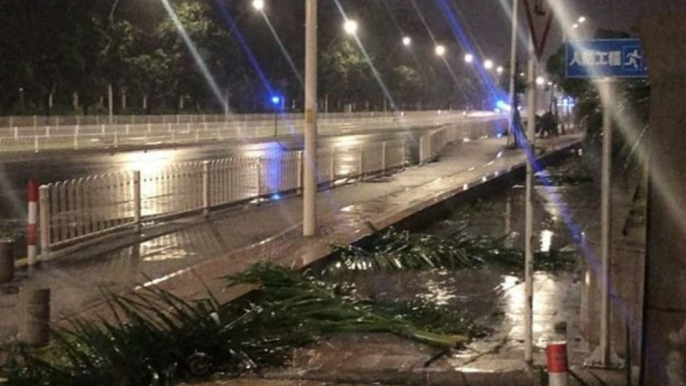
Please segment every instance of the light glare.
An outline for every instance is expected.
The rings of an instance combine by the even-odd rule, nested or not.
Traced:
[[[346,20],[344,24],[344,28],[345,32],[349,35],[355,35],[358,29],[358,23],[354,20]]]
[[[438,45],[437,47],[436,45],[435,51],[436,55],[440,56],[444,56],[446,52],[446,48],[442,45]]]
[[[404,37],[402,40],[403,45],[407,47],[409,47],[410,46],[412,41],[410,37]]]
[[[472,63],[474,59],[474,56],[471,54],[466,54],[464,58],[465,62],[468,63]]]
[[[484,65],[485,69],[490,70],[493,68],[494,64],[491,60],[486,60],[484,63]]]
[[[252,3],[253,8],[257,10],[263,10],[265,5],[264,0],[254,0]]]

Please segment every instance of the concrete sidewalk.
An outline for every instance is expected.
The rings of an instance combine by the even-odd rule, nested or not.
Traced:
[[[225,213],[220,217],[186,228],[181,220],[179,229],[159,237],[89,259],[70,258],[41,268],[29,279],[18,280],[16,287],[49,286],[52,290],[52,313],[54,321],[76,314],[92,314],[106,312],[102,304],[102,289],[119,293],[149,280],[187,298],[205,293],[207,285],[227,300],[240,294],[223,292],[223,283],[216,279],[239,271],[258,261],[267,260],[290,265],[304,266],[329,254],[331,243],[344,244],[354,242],[378,229],[391,225],[476,185],[524,166],[525,156],[521,151],[504,151],[505,139],[486,139],[449,146],[439,162],[420,167],[413,167],[392,177],[349,185],[323,192],[318,199],[320,211],[320,238],[302,239],[299,227],[302,209],[300,197],[293,197],[262,205]],[[4,288],[6,295],[0,295],[0,336],[5,340],[17,334],[21,323],[20,295],[12,292],[12,286]],[[578,142],[579,135],[540,141],[541,146],[549,150]]]

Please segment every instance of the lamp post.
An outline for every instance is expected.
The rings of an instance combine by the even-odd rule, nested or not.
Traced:
[[[317,187],[316,180],[317,158],[317,0],[306,0],[306,34],[305,65],[305,114],[303,180],[303,236],[308,237],[315,236],[317,223],[316,204]]]

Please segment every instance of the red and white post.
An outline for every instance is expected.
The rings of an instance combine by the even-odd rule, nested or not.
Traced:
[[[554,342],[547,345],[546,353],[547,355],[547,365],[549,380],[549,386],[567,386],[568,382],[568,367],[567,344],[566,342]]]
[[[39,187],[37,182],[33,179],[28,182],[28,209],[27,228],[26,233],[28,265],[31,267],[37,263],[37,245],[38,239],[37,235],[38,213],[38,209]]]

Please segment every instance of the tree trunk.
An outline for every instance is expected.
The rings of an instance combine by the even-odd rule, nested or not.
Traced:
[[[645,13],[641,25],[641,34],[646,50],[652,90],[651,102],[649,144],[650,174],[646,268],[646,291],[644,299],[644,336],[641,385],[681,386],[686,384],[686,207],[683,202],[686,195],[686,153],[683,149],[686,139],[684,125],[686,114],[683,103],[686,98],[686,21],[686,7],[678,7],[674,1],[650,0],[651,10]]]

